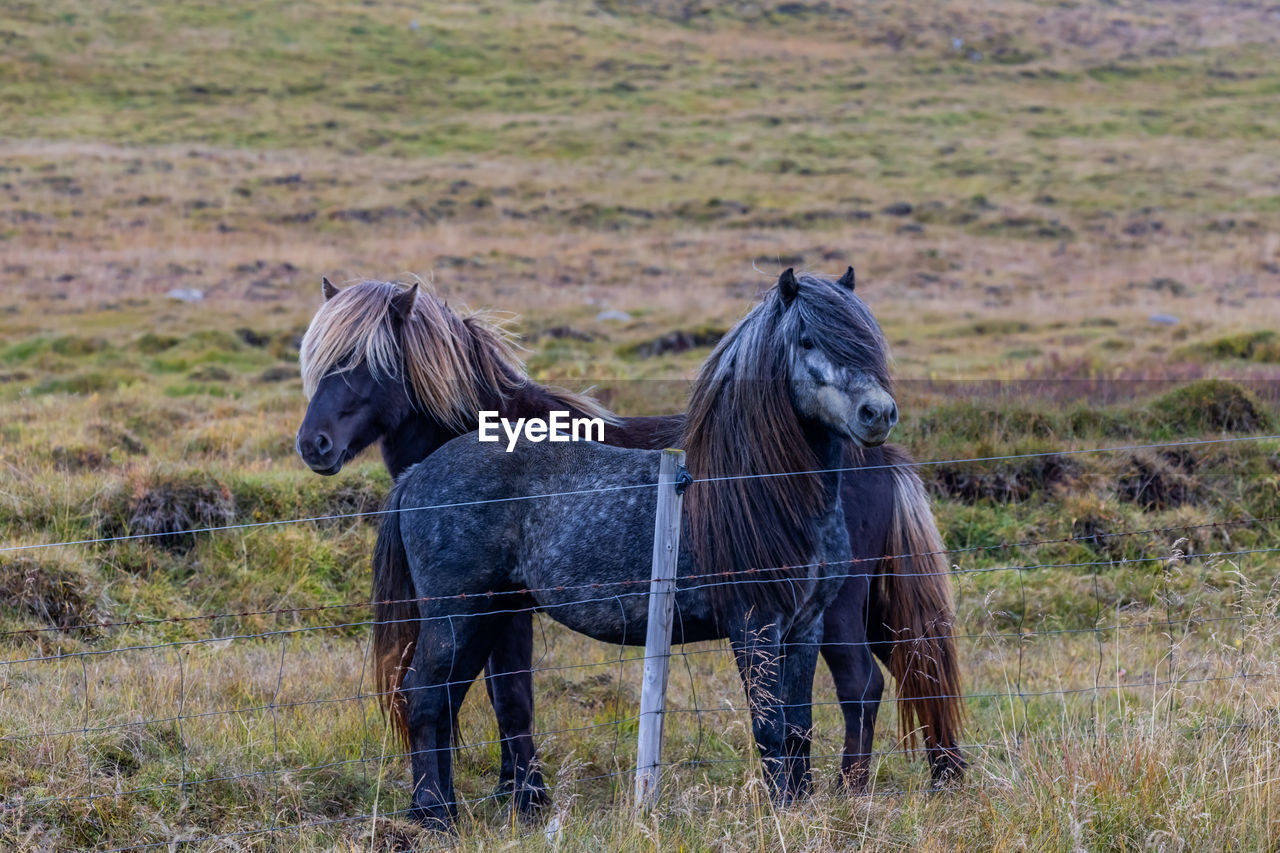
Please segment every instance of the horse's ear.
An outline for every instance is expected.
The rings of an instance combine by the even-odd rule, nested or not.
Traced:
[[[330,300],[340,292],[340,288],[334,285],[326,276],[322,276],[322,290],[325,301]]]
[[[787,268],[781,275],[778,281],[777,285],[779,292],[784,304],[789,305],[794,299],[798,293],[798,284],[795,277],[793,268]]]
[[[853,267],[849,266],[846,271],[836,283],[845,287],[852,292],[855,288],[855,272]]]
[[[392,298],[391,303],[391,307],[393,314],[398,320],[403,321],[408,320],[418,293],[419,286],[416,282],[408,289],[402,291]]]

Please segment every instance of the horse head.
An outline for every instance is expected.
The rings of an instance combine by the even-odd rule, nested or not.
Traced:
[[[812,275],[796,276],[790,268],[778,279],[777,292],[780,314],[776,329],[779,344],[786,347],[791,402],[802,419],[816,422],[860,446],[873,447],[883,444],[898,421],[898,410],[890,388],[887,347],[877,324],[866,305],[853,292],[854,275],[852,267],[834,284]]]
[[[372,287],[370,282],[341,290],[323,278],[325,302],[308,329],[301,347],[301,362],[305,388],[310,400],[294,446],[311,470],[324,475],[336,475],[347,461],[400,426],[414,409],[414,401],[404,381],[402,329],[411,318],[418,293],[417,284],[406,290]]]

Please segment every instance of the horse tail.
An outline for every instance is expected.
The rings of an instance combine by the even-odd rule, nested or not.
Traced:
[[[387,500],[381,520],[373,561],[373,608],[374,618],[372,651],[375,670],[375,684],[384,711],[397,735],[406,746],[410,743],[406,701],[400,690],[406,671],[412,660],[419,632],[418,611],[415,589],[401,535],[398,489],[394,487]]]
[[[958,749],[964,719],[960,673],[953,628],[955,611],[951,587],[949,560],[920,477],[904,450],[886,445],[885,461],[892,465],[893,507],[886,556],[878,564],[881,599],[884,603],[885,640],[890,644],[889,669],[897,683],[900,733],[910,747],[920,733],[930,754],[958,769],[965,765]]]

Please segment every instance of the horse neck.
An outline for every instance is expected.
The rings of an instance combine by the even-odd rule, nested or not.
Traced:
[[[845,453],[847,441],[844,437],[834,433],[828,428],[816,425],[806,425],[804,429],[805,437],[819,462],[819,469],[821,473],[817,474],[822,483],[825,507],[830,508],[838,496],[840,483],[840,468],[845,467]]]
[[[384,465],[394,480],[408,468],[422,461],[447,441],[463,433],[446,429],[433,419],[414,408],[407,417],[394,429],[384,435],[380,444]]]
[[[535,417],[544,418],[552,411],[568,411],[571,416],[580,416],[585,413],[567,401],[559,398],[547,387],[531,381],[527,381],[489,408],[500,411],[500,416],[511,419]]]
[[[409,467],[423,460],[446,442],[465,432],[443,427],[433,418],[415,407],[398,426],[384,435],[380,445],[385,466],[394,480]],[[558,398],[547,387],[531,382],[525,382],[503,397],[490,389],[481,395],[480,410],[498,411],[500,417],[511,419],[535,417],[544,418],[551,410],[569,410],[571,417],[584,414],[571,404]],[[478,413],[469,420],[467,431],[477,429]]]

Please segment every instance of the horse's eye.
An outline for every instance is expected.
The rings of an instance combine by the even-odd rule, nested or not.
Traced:
[[[807,336],[803,336],[800,341],[800,344],[803,349],[809,350],[814,348],[814,344],[812,339]]]

